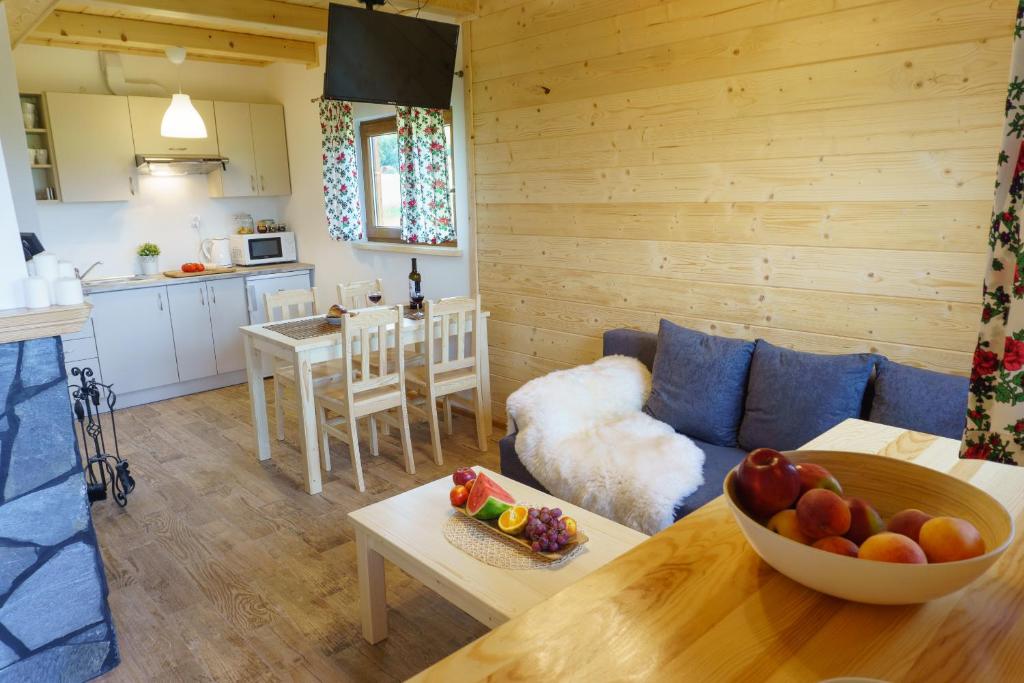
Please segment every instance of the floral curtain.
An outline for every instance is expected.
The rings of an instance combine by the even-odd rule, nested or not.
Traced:
[[[407,107],[397,107],[397,122],[401,203],[401,234],[404,241],[411,243],[436,244],[456,239],[448,189],[448,146],[445,136],[444,110]]]
[[[1006,101],[1003,144],[999,155],[995,199],[988,240],[991,254],[984,282],[981,330],[973,359],[967,417],[967,426],[961,448],[961,458],[990,460],[1013,465],[1024,464],[1024,280],[1021,275],[1024,258],[1024,243],[1021,238],[1021,218],[1024,213],[1024,45],[1021,38],[1024,33],[1024,0],[1018,8],[1009,87]]]
[[[320,111],[325,207],[329,233],[335,240],[354,241],[363,239],[362,216],[358,193],[358,176],[353,114],[350,103],[333,100],[320,100]]]

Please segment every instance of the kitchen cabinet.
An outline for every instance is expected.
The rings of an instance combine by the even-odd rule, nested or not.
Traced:
[[[214,197],[238,197],[288,195],[291,190],[283,106],[274,104],[248,104],[216,101],[214,107],[220,153],[229,159],[226,170],[216,170],[209,175],[210,194]]]
[[[171,101],[169,98],[130,96],[127,99],[130,113],[131,129],[134,142],[135,153],[140,154],[172,155],[177,154],[215,156],[219,155],[218,136],[214,103],[208,100],[192,100],[193,105],[200,115],[206,126],[208,138],[175,138],[163,137],[160,132],[163,117]]]
[[[190,282],[167,287],[167,293],[171,318],[179,381],[188,381],[217,374],[217,369],[208,299],[207,282]]]
[[[177,383],[179,379],[170,312],[167,297],[167,287],[153,287],[92,294],[89,298],[93,306],[92,316],[97,350],[102,367],[104,381],[113,385],[113,390],[119,394]]]
[[[251,112],[253,139],[259,194],[264,196],[287,195],[291,193],[288,157],[283,106],[274,104],[251,104]]]
[[[249,315],[246,289],[243,277],[212,280],[208,282],[209,305],[217,373],[221,374],[245,369],[245,360],[243,338],[239,328],[249,324]]]
[[[256,196],[258,192],[250,110],[250,105],[245,103],[225,102],[215,101],[214,106],[220,154],[229,159],[226,169],[213,171],[209,178],[211,196],[226,197],[237,197]]]
[[[136,193],[136,173],[131,122],[127,97],[72,93],[47,93],[45,98],[62,201],[70,202],[127,201]]]

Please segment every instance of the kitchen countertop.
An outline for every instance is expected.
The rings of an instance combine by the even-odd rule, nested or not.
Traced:
[[[163,286],[218,279],[309,270],[315,269],[312,264],[301,262],[292,262],[253,266],[237,266],[234,272],[214,274],[203,274],[182,278],[171,278],[163,275],[147,276],[140,279],[124,280],[119,280],[111,282],[95,282],[91,284],[87,281],[83,281],[83,290],[86,295],[91,294],[157,286]]]

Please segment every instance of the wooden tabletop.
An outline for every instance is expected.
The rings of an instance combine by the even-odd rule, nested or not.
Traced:
[[[422,672],[415,680],[624,680],[812,682],[839,676],[860,676],[892,681],[1024,681],[1024,544],[1018,539],[1024,518],[1024,468],[957,459],[957,441],[850,419],[804,446],[813,449],[859,451],[908,460],[957,476],[989,492],[1011,511],[1018,526],[1018,538],[991,570],[962,591],[920,606],[876,606],[853,603],[820,594],[789,580],[762,562],[748,545],[720,497],[593,574]]]
[[[443,535],[444,523],[455,513],[447,500],[453,484],[449,476],[349,513],[350,522],[369,537],[376,551],[488,626],[498,626],[581,579],[647,539],[646,535],[567,503],[486,469],[478,467],[518,500],[536,506],[561,507],[564,513],[575,518],[590,539],[579,554],[570,561],[554,568],[523,570],[499,569],[483,563],[450,545]]]

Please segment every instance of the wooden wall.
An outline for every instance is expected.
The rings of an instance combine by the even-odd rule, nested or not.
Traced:
[[[529,378],[599,357],[603,330],[620,326],[655,331],[660,317],[711,333],[751,338],[815,352],[877,351],[903,363],[966,374],[979,320],[981,286],[1016,3],[1010,0],[481,0],[480,17],[467,26],[471,48],[471,81],[479,287],[491,316],[492,385],[498,416],[509,393]]]

